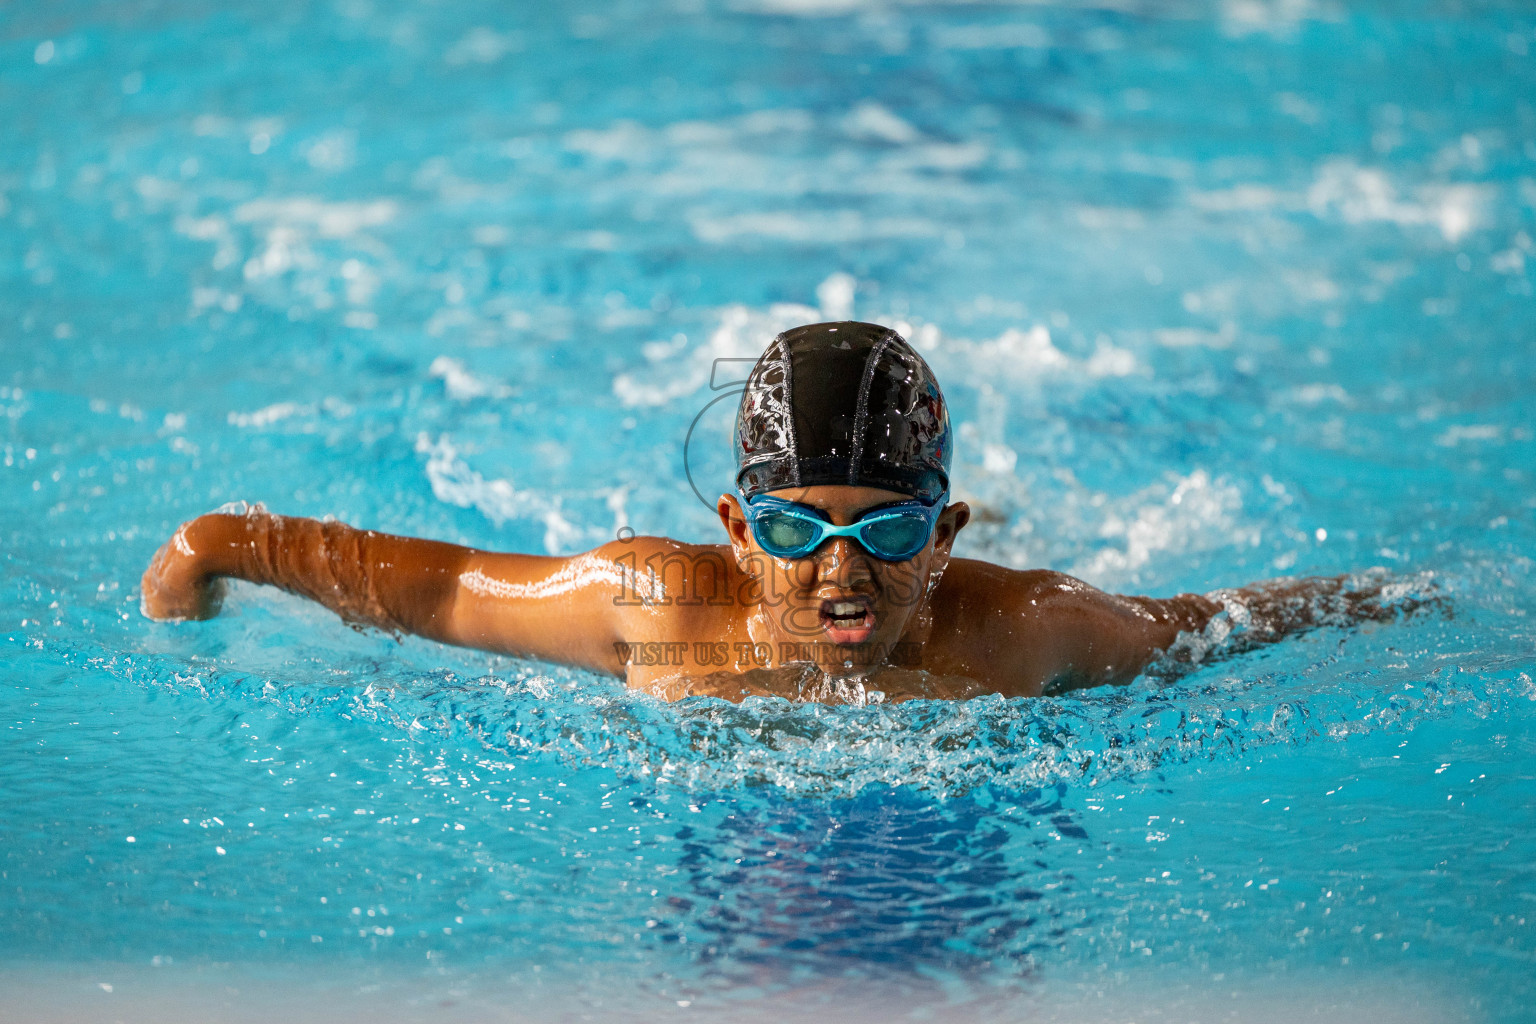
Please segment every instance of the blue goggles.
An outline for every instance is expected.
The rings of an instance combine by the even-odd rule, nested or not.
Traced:
[[[926,546],[945,503],[943,494],[930,505],[914,500],[885,505],[870,510],[849,526],[833,526],[822,509],[765,495],[759,495],[743,503],[743,510],[757,544],[775,558],[798,559],[808,556],[832,537],[851,537],[877,559],[894,562],[905,561],[915,556]]]

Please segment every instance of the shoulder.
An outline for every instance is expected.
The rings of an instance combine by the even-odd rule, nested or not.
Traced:
[[[1076,617],[1068,604],[1088,585],[1066,574],[1040,569],[1018,570],[970,559],[952,559],[931,599],[935,648],[935,670],[967,676],[1006,695],[1036,696],[1060,673],[1062,634],[1079,632],[1069,622]]]
[[[666,537],[638,535],[627,539],[618,539],[606,543],[588,552],[586,557],[598,559],[618,565],[632,565],[636,567],[670,565],[695,567],[712,570],[722,563],[734,564],[728,546],[716,544],[690,544]]]
[[[610,567],[618,583],[640,603],[653,606],[708,604],[721,604],[733,592],[739,571],[726,545],[689,544],[664,537],[636,536],[609,542],[582,556]]]
[[[1120,620],[1137,617],[1139,610],[1127,599],[1111,594],[1069,574],[1045,569],[1013,569],[979,561],[961,559],[953,560],[934,596],[935,621],[945,623],[955,634],[997,650],[1042,657],[1045,652],[1070,650]]]
[[[954,648],[963,653],[969,665],[986,667],[978,677],[1001,677],[1012,682],[1014,692],[1037,694],[1048,689],[1127,680],[1141,670],[1156,650],[1155,618],[1139,600],[1110,594],[1068,574],[1046,570],[1013,570],[980,562],[957,560],[946,573],[941,589],[935,595],[935,622],[943,624]]]
[[[1028,617],[1034,614],[1058,613],[1073,606],[1110,598],[1107,594],[1079,579],[1064,573],[1043,569],[1019,570],[971,559],[951,559],[935,599],[957,605],[972,614],[989,609],[999,615]]]

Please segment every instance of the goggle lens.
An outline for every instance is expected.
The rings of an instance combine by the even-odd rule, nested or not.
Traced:
[[[794,557],[815,543],[820,532],[814,523],[784,512],[770,512],[758,517],[754,523],[756,535],[760,545],[773,554],[780,557]]]
[[[861,537],[867,549],[882,559],[897,561],[913,557],[926,543],[930,532],[930,526],[926,519],[913,515],[903,515],[871,522],[861,532]]]
[[[752,531],[760,547],[776,558],[798,559],[811,554],[828,536],[852,536],[871,554],[885,561],[905,561],[915,556],[927,543],[942,504],[919,507],[891,507],[870,511],[868,518],[846,527],[836,527],[824,521],[813,508],[773,498],[760,497],[744,504]]]

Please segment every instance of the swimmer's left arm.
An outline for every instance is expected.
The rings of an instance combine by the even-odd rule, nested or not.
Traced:
[[[1064,574],[1050,573],[1033,589],[1052,669],[1045,673],[1047,691],[1130,682],[1172,646],[1181,634],[1201,632],[1223,610],[1232,614],[1240,631],[1227,643],[1223,653],[1232,654],[1321,626],[1391,619],[1440,597],[1390,594],[1383,580],[1345,576],[1286,578],[1258,582],[1244,587],[1161,599],[1109,594]]]
[[[1109,594],[1063,573],[1032,573],[1031,585],[1017,602],[1022,615],[1032,622],[1031,634],[1039,639],[1031,645],[1037,666],[1033,674],[1040,676],[1047,692],[1132,681],[1183,633],[1201,630],[1223,607],[1219,601],[1202,595],[1184,594],[1164,599]]]

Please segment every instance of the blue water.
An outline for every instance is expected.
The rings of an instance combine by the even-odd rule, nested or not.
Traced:
[[[1371,1019],[1536,1021],[1536,580],[1536,336],[1536,16],[1522,3],[1262,1],[978,5],[808,0],[654,3],[58,3],[0,8],[0,911],[5,984],[88,1019],[149,985],[163,1001],[203,985],[244,991],[247,1010],[311,985],[302,1008],[322,1018],[372,992],[394,1010],[493,1019],[535,1004],[598,1015],[845,1013],[956,1019],[1259,1019],[1282,1010]],[[1163,595],[1269,577],[1382,569],[1409,591],[1447,594],[1444,608],[1207,662],[1189,675],[1053,699],[831,708],[774,701],[662,703],[579,672],[350,631],[326,613],[276,592],[237,586],[216,622],[154,625],[138,615],[138,574],[177,522],[232,500],[494,548],[575,553],[629,528],[706,542],[719,525],[690,489],[683,458],[707,498],[724,484],[726,410],[710,380],[791,324],[848,315],[902,326],[940,374],[960,426],[956,489],[980,514],[958,544],[962,555],[1066,570],[1109,589]]]

